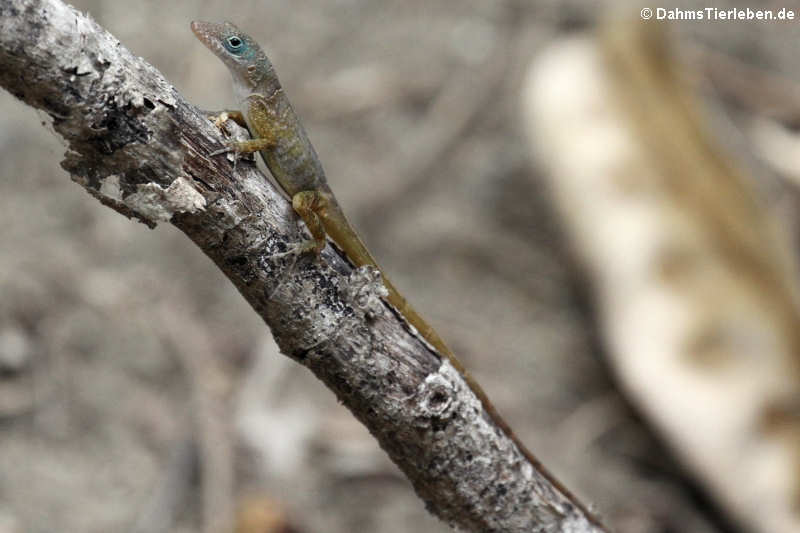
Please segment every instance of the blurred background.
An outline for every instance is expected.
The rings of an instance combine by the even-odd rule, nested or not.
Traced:
[[[644,26],[636,3],[516,0],[326,0],[122,2],[74,1],[130,49],[156,66],[189,101],[206,110],[234,107],[229,75],[189,31],[190,20],[233,21],[265,47],[326,168],[332,187],[358,230],[399,288],[441,333],[531,450],[616,532],[775,532],[800,530],[800,455],[797,290],[800,69],[800,3],[769,4],[762,9],[793,9],[795,22],[668,21],[663,33]],[[165,223],[152,231],[100,205],[59,168],[65,149],[36,112],[0,90],[0,408],[0,533],[59,532],[398,532],[450,530],[427,513],[408,483],[366,432],[307,370],[279,354],[267,328],[212,263],[179,232]]]

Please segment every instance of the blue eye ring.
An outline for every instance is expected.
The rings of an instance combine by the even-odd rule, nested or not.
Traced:
[[[244,43],[242,39],[235,35],[233,35],[228,37],[223,41],[225,46],[230,52],[235,53],[240,53],[244,47]]]

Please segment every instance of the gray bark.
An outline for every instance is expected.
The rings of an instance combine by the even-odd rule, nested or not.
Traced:
[[[62,165],[77,183],[104,204],[152,227],[167,220],[180,229],[215,262],[270,327],[283,353],[311,369],[369,430],[410,480],[429,510],[455,527],[475,531],[595,532],[604,530],[577,499],[561,490],[537,464],[532,464],[486,412],[461,375],[413,334],[402,319],[379,298],[383,290],[379,275],[367,268],[354,269],[329,246],[319,259],[280,254],[304,237],[288,202],[251,163],[242,161],[235,167],[226,157],[207,157],[225,140],[203,113],[187,102],[152,66],[135,56],[87,16],[56,0],[0,0],[0,85],[22,100],[52,116],[54,129],[70,146]],[[194,44],[187,22],[186,44]]]

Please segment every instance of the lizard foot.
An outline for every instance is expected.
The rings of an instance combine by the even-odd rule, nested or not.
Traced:
[[[315,257],[318,257],[325,245],[324,241],[321,243],[315,240],[309,239],[290,245],[287,251],[276,253],[271,256],[274,258],[279,258],[289,256],[299,256],[308,253],[313,253]]]
[[[237,142],[233,141],[229,141],[224,148],[214,151],[209,154],[210,157],[216,156],[221,154],[233,152],[236,159],[239,159],[240,153],[237,148]]]
[[[224,153],[233,152],[236,156],[262,151],[272,146],[273,144],[271,140],[264,138],[258,138],[242,141],[227,141],[225,148],[212,152],[209,156],[214,156]]]
[[[213,122],[218,129],[223,130],[224,124],[229,120],[231,120],[243,127],[247,127],[246,121],[243,114],[237,110],[225,110],[221,111],[203,111],[207,118]]]
[[[318,242],[314,240],[308,239],[289,245],[287,251],[275,253],[270,255],[270,259],[277,259],[289,256],[292,257],[291,263],[288,267],[288,271],[294,271],[298,260],[302,255],[309,253],[313,253],[314,259],[318,258],[321,251],[325,244],[325,242],[322,243],[322,247],[320,247]],[[272,299],[277,292],[282,287],[282,282],[279,282],[274,289],[268,296],[268,299]]]
[[[208,157],[214,157],[221,154],[229,153],[233,153],[233,167],[235,173],[239,161],[242,157],[243,153],[240,149],[241,142],[233,141],[229,141],[225,143],[225,147],[210,153]]]
[[[229,121],[229,116],[228,112],[223,111],[217,115],[212,115],[207,118],[213,120],[215,127],[222,130],[225,122]]]

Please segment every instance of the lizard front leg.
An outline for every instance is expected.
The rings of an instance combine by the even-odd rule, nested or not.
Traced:
[[[271,139],[263,138],[258,138],[242,141],[230,141],[226,143],[226,147],[208,154],[214,156],[225,153],[232,152],[237,155],[258,152],[266,149],[270,147],[274,144]]]
[[[223,124],[228,120],[232,120],[240,126],[244,128],[248,128],[244,114],[238,110],[232,110],[212,111],[204,110],[203,112],[209,119],[213,121],[215,125],[218,129],[222,129]]]
[[[273,138],[265,137],[257,137],[244,141],[228,141],[225,148],[212,152],[209,156],[215,156],[224,153],[234,152],[235,155],[245,154],[257,152],[268,148],[274,144]],[[206,112],[208,116],[214,123],[218,129],[222,129],[225,122],[230,119],[239,125],[250,131],[243,113],[237,110],[225,110],[218,113]]]

